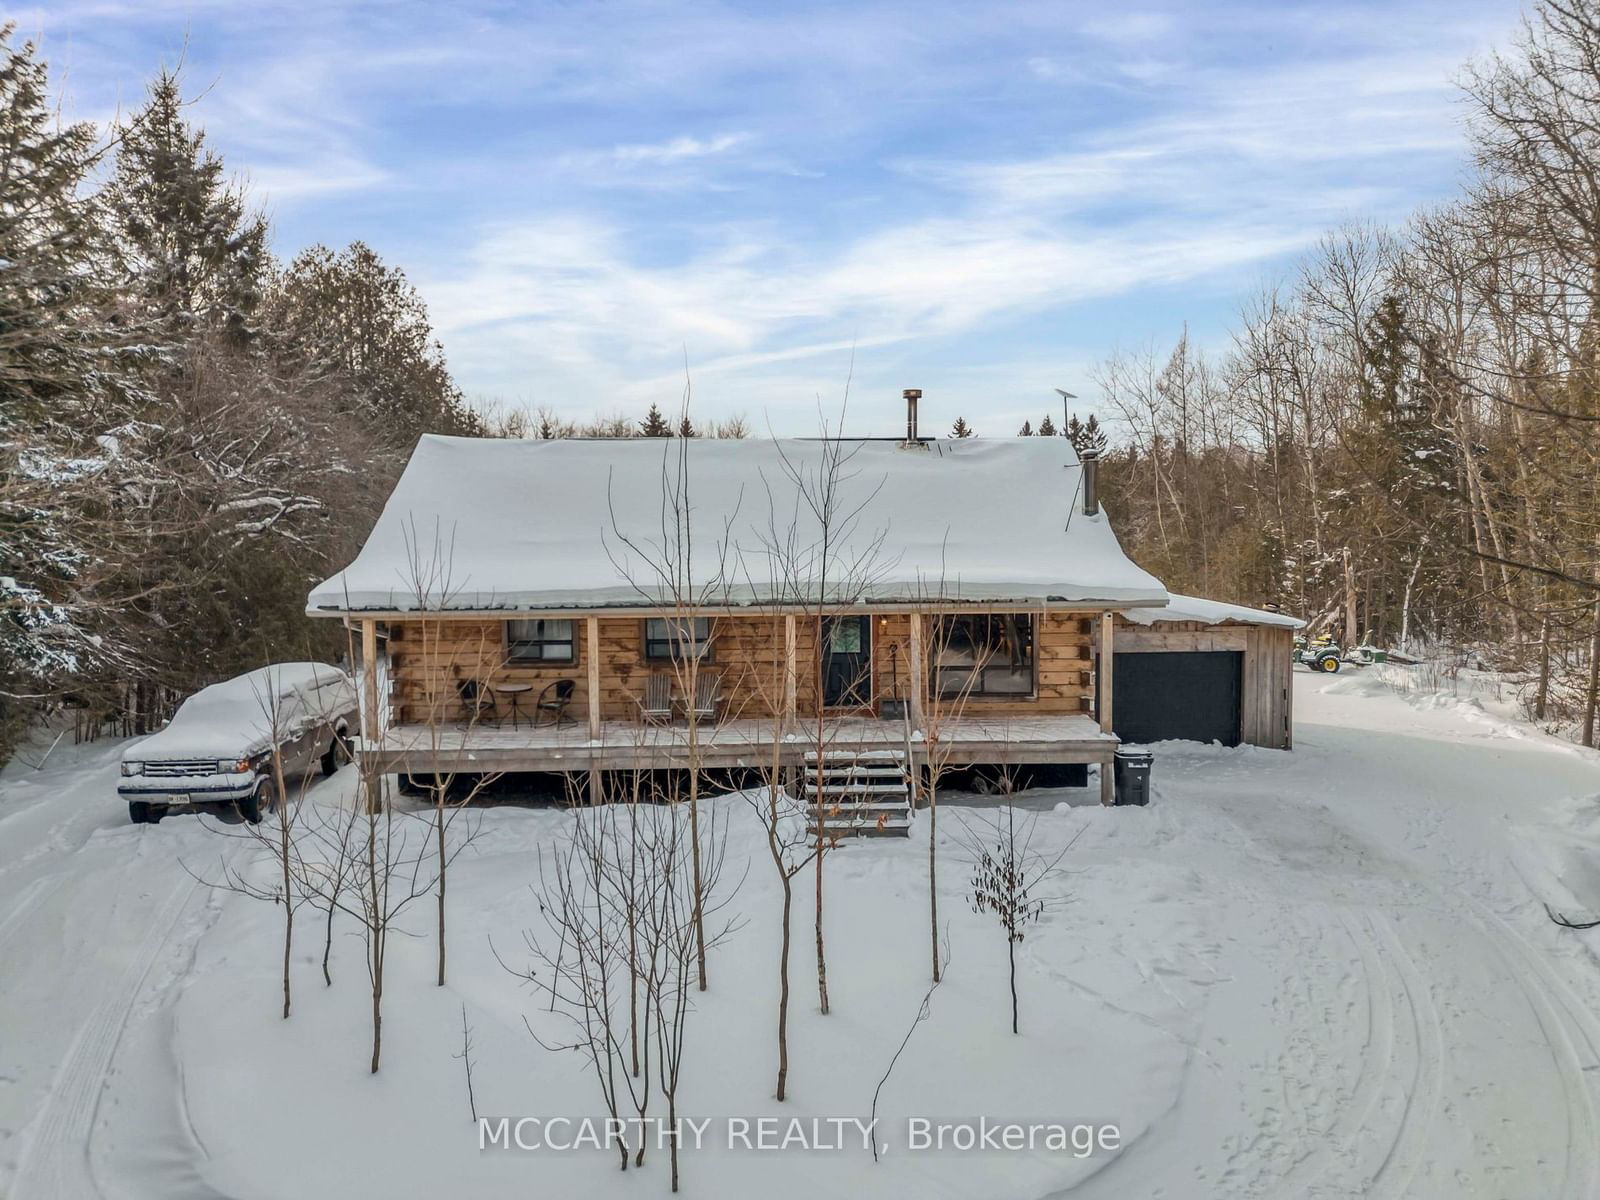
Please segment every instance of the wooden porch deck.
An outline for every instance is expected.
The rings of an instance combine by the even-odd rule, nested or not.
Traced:
[[[378,754],[382,771],[424,773],[439,771],[542,772],[682,768],[688,761],[688,730],[683,724],[655,725],[603,721],[598,739],[591,739],[586,722],[533,726],[391,726],[371,753]],[[967,715],[945,719],[940,735],[940,756],[953,765],[977,763],[1109,763],[1119,742],[1114,735],[1102,732],[1094,719],[1080,714],[995,717]],[[729,720],[697,729],[702,765],[713,768],[757,767],[770,764],[775,731],[771,720]],[[906,749],[905,728],[900,721],[860,717],[828,718],[824,736],[826,748],[842,750]],[[782,766],[798,766],[816,743],[816,726],[802,721],[791,725],[777,738]],[[911,758],[919,764],[927,762],[928,745],[919,733],[910,743]]]

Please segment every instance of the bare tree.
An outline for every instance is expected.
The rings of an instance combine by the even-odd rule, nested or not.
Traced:
[[[504,668],[507,662],[500,637],[492,640],[481,623],[471,664],[473,675],[465,687],[450,679],[434,678],[424,695],[420,711],[428,761],[433,769],[422,786],[431,810],[435,863],[433,871],[436,882],[437,987],[446,985],[446,908],[450,827],[464,809],[502,776],[500,771],[460,771],[462,762],[471,762],[469,744],[485,715],[480,700],[485,680]],[[459,589],[453,582],[454,530],[447,538],[436,524],[431,537],[425,543],[413,521],[405,533],[405,581],[421,613],[446,613]],[[439,659],[448,644],[444,638],[445,622],[442,616],[409,623],[419,639],[418,650],[424,664]],[[418,780],[408,769],[407,778],[414,786]]]
[[[1019,815],[1011,796],[1010,777],[1005,775],[1005,803],[989,816],[974,816],[964,830],[971,871],[969,905],[975,914],[992,916],[1007,940],[1012,1033],[1019,1034],[1019,1003],[1016,976],[1016,946],[1023,941],[1028,927],[1040,920],[1049,907],[1066,903],[1066,897],[1042,895],[1040,890],[1082,833],[1082,828],[1061,851],[1050,857],[1033,846],[1039,814]]]

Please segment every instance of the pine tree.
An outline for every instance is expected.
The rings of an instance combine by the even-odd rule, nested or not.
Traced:
[[[1057,431],[1052,419],[1048,414],[1042,421],[1038,429],[1038,436],[1051,437],[1056,436]]]
[[[1034,431],[1030,422],[1025,420],[1019,432],[1019,436],[1027,437],[1028,436],[1034,436]]]
[[[973,436],[973,431],[962,417],[958,417],[953,425],[951,436],[958,439],[965,439]]]
[[[48,97],[48,75],[31,42],[14,48],[11,25],[0,26],[0,762],[7,757],[11,736],[30,713],[7,696],[60,694],[97,663],[118,662],[124,649],[117,638],[103,634],[97,617],[116,608],[96,590],[97,554],[107,548],[104,489],[98,478],[109,450],[93,437],[116,420],[128,358],[111,317],[110,297],[99,275],[100,236],[83,184],[98,159],[95,129],[85,122],[60,128]]]
[[[698,436],[697,432],[686,412],[681,419],[678,428],[678,436],[685,438],[693,438]]]
[[[646,416],[640,423],[640,435],[645,437],[656,438],[672,437],[672,429],[663,416],[656,404],[652,403]]]
[[[1107,439],[1095,416],[1091,413],[1086,422],[1080,422],[1075,415],[1069,418],[1064,434],[1072,443],[1075,450],[1081,458],[1086,452],[1092,452],[1103,456],[1107,448]]]
[[[236,345],[247,341],[253,333],[253,316],[260,302],[268,262],[265,218],[248,210],[242,188],[225,180],[223,160],[205,146],[205,133],[185,122],[179,79],[164,70],[150,86],[148,101],[123,130],[113,176],[101,196],[127,290],[164,332],[184,336],[196,325],[223,331]]]
[[[471,434],[481,432],[481,423],[466,405],[448,370],[441,345],[434,336],[425,303],[401,270],[389,266],[366,244],[357,241],[337,255],[322,245],[305,249],[273,283],[266,312],[271,337],[318,380],[334,380],[383,441],[409,449],[421,433]]]

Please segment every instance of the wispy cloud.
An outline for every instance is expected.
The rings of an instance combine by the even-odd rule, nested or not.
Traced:
[[[691,159],[699,159],[723,154],[749,141],[751,136],[746,133],[728,133],[705,139],[682,135],[661,143],[618,145],[607,154],[611,161],[624,165],[643,164],[669,164]]]
[[[936,412],[942,387],[970,418],[1034,410],[1035,402],[1010,395],[1036,375],[1045,395],[1111,346],[1171,332],[1183,318],[1219,330],[1241,285],[1275,268],[1343,215],[1395,216],[1452,188],[1463,151],[1449,80],[1459,62],[1516,19],[1515,0],[1419,0],[1401,10],[1369,0],[1317,4],[1151,3],[1121,12],[1089,0],[1020,0],[1001,11],[951,0],[879,0],[859,5],[662,6],[650,0],[620,0],[601,9],[565,3],[349,6],[269,0],[247,7],[203,0],[61,0],[36,15],[51,55],[69,68],[68,107],[102,113],[135,96],[156,65],[182,54],[212,140],[271,206],[282,249],[366,237],[422,285],[455,370],[467,388],[580,410],[676,394],[686,353],[705,404],[773,413],[779,428],[804,427],[817,397],[854,368],[862,388],[919,382]]]

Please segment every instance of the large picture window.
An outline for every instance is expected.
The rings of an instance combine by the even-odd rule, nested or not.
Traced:
[[[575,663],[574,622],[570,620],[540,620],[514,620],[507,622],[507,659],[514,663]]]
[[[647,619],[644,623],[644,651],[647,660],[669,660],[696,657],[709,661],[711,646],[711,619],[704,617],[691,618],[665,618]]]
[[[1035,664],[1032,617],[1026,613],[945,617],[938,626],[934,667],[937,692],[941,698],[982,697],[1032,697],[1035,689]]]

